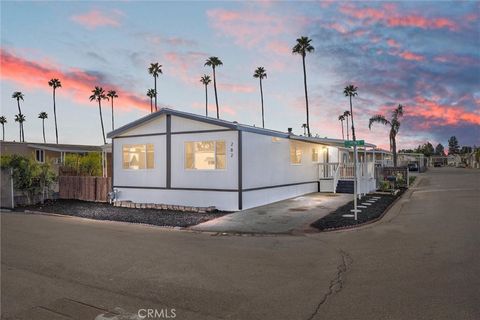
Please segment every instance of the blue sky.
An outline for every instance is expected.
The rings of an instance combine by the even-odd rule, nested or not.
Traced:
[[[480,11],[478,2],[247,2],[146,2],[130,1],[114,2],[1,2],[1,101],[2,115],[7,116],[6,140],[18,139],[18,127],[13,119],[17,112],[16,103],[11,97],[12,92],[21,91],[26,95],[21,110],[26,115],[25,134],[27,141],[42,141],[39,112],[46,111],[49,115],[46,125],[48,141],[54,142],[52,93],[46,82],[53,76],[58,77],[63,83],[57,97],[60,143],[98,144],[102,142],[98,106],[87,99],[95,85],[119,91],[115,114],[117,127],[149,113],[149,101],[145,94],[153,85],[153,79],[146,71],[152,61],[163,65],[163,73],[158,80],[158,99],[161,104],[181,110],[203,114],[205,99],[199,77],[212,71],[202,65],[209,56],[218,56],[224,64],[218,68],[217,79],[221,118],[259,126],[261,122],[258,80],[252,77],[255,67],[266,67],[268,77],[264,82],[266,127],[283,131],[292,126],[295,133],[302,133],[301,125],[305,120],[301,58],[290,53],[297,37],[304,35],[311,37],[315,52],[307,56],[307,70],[311,115],[311,127],[314,134],[336,138],[342,137],[338,115],[348,107],[348,100],[342,95],[343,87],[351,83],[359,87],[359,97],[353,101],[358,136],[388,149],[387,128],[376,126],[368,131],[368,118],[377,113],[388,115],[397,104],[404,104],[406,112],[398,139],[399,148],[413,147],[427,141],[445,144],[449,136],[456,135],[462,145],[479,145],[480,104]],[[111,128],[109,103],[105,101],[103,111],[106,128]],[[213,88],[209,86],[210,113],[214,112]]]

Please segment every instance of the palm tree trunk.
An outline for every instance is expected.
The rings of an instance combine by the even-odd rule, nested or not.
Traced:
[[[342,140],[346,140],[344,138],[344,131],[343,120],[341,121],[342,133]]]
[[[151,103],[150,102],[151,109],[151,113],[153,113],[153,97],[150,97]]]
[[[6,140],[5,139],[5,133],[4,124],[2,124],[2,133],[3,133],[2,137],[2,141]]]
[[[46,143],[45,132],[44,119],[42,119],[42,123],[43,135],[44,143]]]
[[[392,146],[393,160],[394,166],[396,169],[397,165],[397,160],[396,143],[396,138],[394,134],[391,135]]]
[[[309,123],[309,109],[308,100],[307,87],[306,70],[305,59],[305,55],[302,55],[302,59],[304,76],[304,88],[305,92],[306,108],[306,114],[307,128],[308,136],[310,137],[311,135]]]
[[[24,126],[22,121],[21,125],[22,135],[22,142],[25,142],[24,131]]]
[[[213,69],[213,73],[214,87],[215,95],[216,107],[217,119],[219,119],[219,113],[218,98],[217,94],[216,79],[215,67],[211,68]]]
[[[24,141],[23,128],[23,123],[20,122],[19,124],[20,128],[20,142]],[[20,115],[22,114],[19,101],[21,99],[17,98],[17,104],[19,112],[19,116]]]
[[[104,143],[105,145],[106,143],[104,128],[102,113],[101,105],[101,101],[99,99],[98,104],[99,102],[99,108],[101,123],[102,131],[102,135]]]
[[[347,135],[347,140],[349,140],[349,128],[348,115],[346,118],[347,123],[346,121]]]
[[[56,140],[56,144],[58,144],[58,131],[57,126],[56,109],[56,90],[54,87],[53,92],[53,96],[54,112],[54,118],[55,126]]]
[[[262,127],[265,128],[264,121],[264,110],[263,93],[262,80],[260,77],[260,85],[261,99],[262,115]]]
[[[352,104],[352,96],[350,96],[350,110],[352,121],[351,119],[352,125],[352,133],[353,141],[356,141],[356,138],[354,124],[354,120]]]
[[[112,98],[111,102],[112,118],[112,132],[114,129],[114,109],[113,102],[114,98],[112,96],[111,100]]]
[[[156,78],[154,75],[154,83],[155,97],[154,95],[155,101],[155,110],[158,111],[157,102],[157,85]]]
[[[206,112],[206,117],[208,117],[208,90],[207,86],[209,85],[205,84],[205,94],[206,102],[205,106],[206,110],[205,108]]]

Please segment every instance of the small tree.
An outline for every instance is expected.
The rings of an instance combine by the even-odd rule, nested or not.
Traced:
[[[5,116],[0,116],[0,123],[2,126],[2,141],[6,140],[5,139],[5,130],[4,126],[7,122],[7,120]]]
[[[445,154],[444,150],[444,146],[443,145],[439,143],[435,148],[435,154],[440,156],[444,156]]]
[[[448,140],[449,154],[458,154],[459,152],[459,143],[457,138],[455,137],[457,136],[453,136]]]

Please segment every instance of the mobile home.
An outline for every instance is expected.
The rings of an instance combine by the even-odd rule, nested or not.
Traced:
[[[313,192],[336,191],[335,174],[338,170],[341,155],[339,147],[343,144],[342,140],[298,136],[288,132],[282,132],[254,127],[179,111],[167,108],[158,111],[128,124],[109,133],[108,137],[112,139],[113,164],[113,186],[120,201],[128,200],[138,203],[160,203],[176,205],[201,207],[214,206],[222,210],[241,210]]]

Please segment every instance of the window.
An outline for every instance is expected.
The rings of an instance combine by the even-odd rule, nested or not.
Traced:
[[[136,144],[134,145],[123,145],[123,169],[139,170],[140,169],[154,169],[154,148],[153,144]]]
[[[37,162],[44,163],[44,150],[37,149],[36,151],[35,149],[35,157]]]
[[[290,162],[293,164],[300,164],[302,161],[302,151],[299,144],[292,142],[291,141],[290,148]]]
[[[207,170],[226,169],[226,146],[225,141],[202,141],[198,142],[185,142],[185,169]]]
[[[320,161],[318,159],[318,150],[315,148],[313,148],[312,151],[312,162],[316,162]]]

